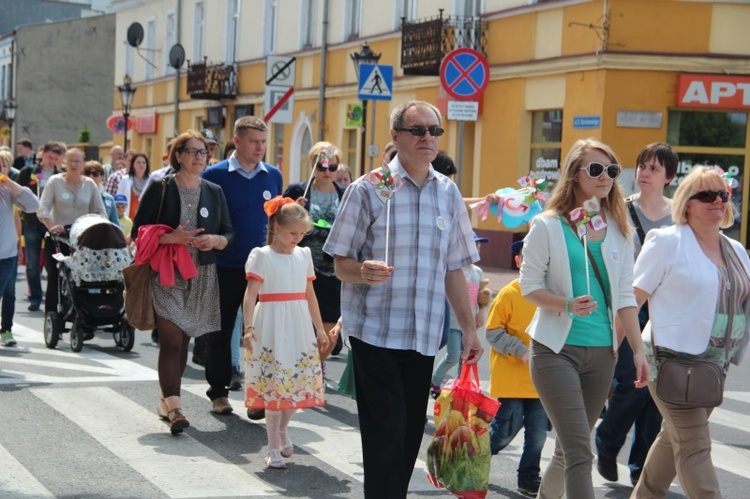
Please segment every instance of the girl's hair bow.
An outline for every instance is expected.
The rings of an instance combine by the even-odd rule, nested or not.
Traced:
[[[270,217],[276,213],[286,204],[295,203],[295,201],[288,197],[283,197],[279,195],[264,203],[264,210],[266,214]]]

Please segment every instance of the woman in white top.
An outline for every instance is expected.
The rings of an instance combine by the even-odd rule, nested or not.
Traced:
[[[652,230],[648,234],[635,267],[635,295],[639,304],[649,301],[650,320],[642,333],[651,374],[648,387],[653,399],[664,419],[661,431],[651,447],[639,480],[633,492],[633,498],[661,498],[666,496],[675,474],[679,476],[681,486],[688,497],[705,499],[720,498],[719,484],[711,459],[711,441],[708,425],[711,408],[683,408],[666,403],[656,395],[657,368],[665,357],[702,358],[728,369],[728,362],[739,364],[746,352],[749,339],[746,319],[750,301],[750,260],[743,245],[722,235],[721,229],[732,225],[734,215],[730,192],[720,172],[708,167],[696,167],[682,182],[675,193],[672,210],[675,226]],[[656,353],[651,346],[652,340],[656,346]]]
[[[632,233],[621,191],[615,180],[620,171],[616,155],[608,146],[592,139],[577,141],[570,150],[561,169],[560,179],[542,214],[533,219],[523,248],[524,256],[520,274],[521,293],[539,308],[527,330],[532,338],[530,350],[530,369],[533,382],[545,409],[557,432],[554,455],[542,478],[537,498],[558,498],[593,499],[591,433],[609,391],[619,342],[614,326],[615,316],[622,322],[633,351],[639,382],[645,382],[648,372],[643,351],[632,284],[633,258]],[[589,259],[585,259],[584,247],[569,220],[569,212],[593,197],[599,201],[606,227],[588,230],[587,240]],[[587,283],[586,260],[590,279],[590,292]]]
[[[140,196],[145,189],[150,173],[150,165],[147,156],[143,153],[138,152],[133,154],[129,165],[127,175],[124,175],[118,184],[116,193],[125,195],[128,201],[128,204],[125,212],[130,219],[134,219],[139,205]]]
[[[85,162],[84,154],[80,149],[72,148],[66,151],[63,162],[67,169],[64,173],[57,174],[50,177],[41,197],[39,209],[36,216],[47,228],[50,233],[61,235],[66,232],[65,226],[71,226],[77,218],[86,214],[98,214],[106,218],[106,212],[96,184],[89,178],[82,175]],[[57,263],[52,256],[55,252],[55,245],[50,236],[46,235],[44,244],[45,262],[48,278],[45,299],[45,314],[50,311],[56,311],[58,300],[58,274]],[[70,252],[69,247],[61,241],[60,246],[61,252],[67,256]]]

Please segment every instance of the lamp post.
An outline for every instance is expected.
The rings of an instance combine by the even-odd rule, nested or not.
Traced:
[[[126,152],[128,149],[128,123],[133,99],[136,89],[131,86],[131,79],[126,75],[123,81],[123,85],[117,87],[119,91],[122,105],[122,111],[124,119],[124,139],[123,148]]]
[[[16,109],[16,105],[14,99],[10,98],[4,104],[4,112],[5,120],[8,124],[10,132],[10,143],[12,148],[13,140],[13,123],[15,119]]]
[[[358,81],[361,85],[360,77],[361,75],[360,70],[361,64],[377,64],[382,54],[375,54],[370,48],[366,41],[359,52],[350,54],[350,56],[354,64],[357,75]],[[361,133],[360,169],[360,174],[364,174],[365,166],[366,131],[367,107],[367,100],[363,100],[362,126]]]

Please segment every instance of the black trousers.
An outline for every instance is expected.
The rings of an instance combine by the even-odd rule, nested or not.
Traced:
[[[205,370],[206,380],[210,386],[206,393],[211,400],[228,396],[228,387],[231,381],[232,370],[231,357],[231,340],[237,314],[243,300],[246,287],[246,280],[244,268],[230,268],[217,266],[217,272],[220,291],[220,302],[221,330],[208,335]]]
[[[44,306],[45,314],[50,311],[57,312],[59,283],[59,275],[58,262],[52,257],[56,252],[55,244],[50,236],[46,236],[44,242],[45,268],[47,272],[47,285],[45,295],[45,304]],[[64,255],[70,255],[70,247],[61,241],[59,242],[60,252]]]
[[[357,403],[363,452],[365,497],[371,499],[397,499],[406,497],[410,480],[419,451],[425,426],[425,419],[434,357],[422,355],[412,350],[396,350],[373,346],[350,336],[353,355]]]

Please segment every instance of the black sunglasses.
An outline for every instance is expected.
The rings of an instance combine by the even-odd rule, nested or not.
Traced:
[[[612,179],[616,179],[619,175],[621,171],[621,167],[617,164],[611,164],[606,166],[600,163],[596,162],[589,162],[585,167],[581,168],[586,171],[586,172],[590,178],[599,178],[606,171],[609,178]]]
[[[722,203],[727,203],[729,199],[729,192],[726,190],[720,190],[716,191],[710,190],[705,190],[698,192],[689,198],[691,200],[696,200],[703,203],[712,203],[719,197]]]
[[[316,163],[316,168],[317,170],[322,172],[327,170],[331,172],[335,172],[338,168],[340,164],[333,163],[335,164],[324,165],[320,163]]]
[[[414,136],[421,137],[425,135],[428,131],[432,137],[438,137],[444,135],[444,129],[438,126],[432,126],[428,127],[420,126],[413,126],[409,128],[404,128],[400,127],[394,129],[398,132],[408,132]]]
[[[96,171],[91,171],[83,173],[85,176],[98,177],[102,175],[100,172]]]

